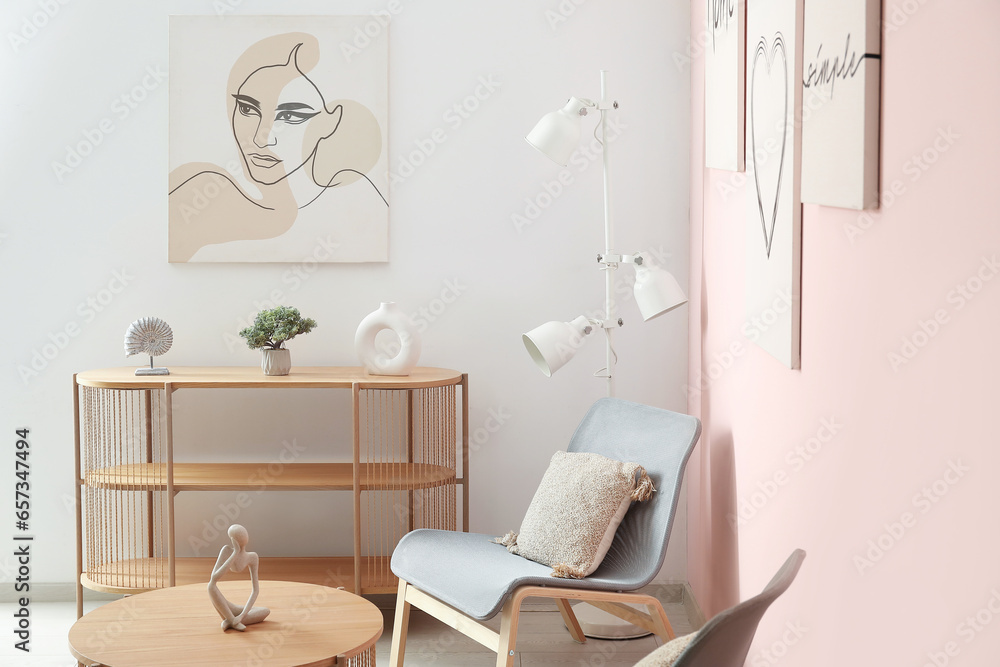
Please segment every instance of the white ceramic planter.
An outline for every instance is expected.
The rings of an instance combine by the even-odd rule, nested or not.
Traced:
[[[290,354],[290,350],[284,348],[280,349],[274,349],[266,348],[262,350],[261,366],[265,375],[272,376],[288,375],[291,368]]]
[[[355,340],[356,351],[361,362],[370,374],[377,375],[407,376],[416,365],[421,351],[421,344],[412,321],[392,302],[383,302],[378,309],[364,318],[357,329]],[[375,348],[375,338],[379,332],[387,329],[392,331],[399,337],[400,343],[398,352],[392,356]]]

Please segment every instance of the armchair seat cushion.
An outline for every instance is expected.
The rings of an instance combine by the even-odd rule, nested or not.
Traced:
[[[493,535],[424,529],[418,529],[407,534],[401,539],[392,556],[390,566],[394,574],[422,591],[477,620],[487,620],[495,615],[514,589],[523,585],[553,586],[595,590],[631,590],[617,577],[601,576],[607,568],[603,566],[585,580],[567,579],[552,579],[551,568],[510,553],[504,546],[492,542]],[[637,581],[637,587],[646,582]]]

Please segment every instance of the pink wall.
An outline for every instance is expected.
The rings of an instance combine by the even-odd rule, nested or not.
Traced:
[[[796,583],[763,619],[748,665],[883,665],[987,667],[1000,661],[1000,346],[1000,5],[994,0],[887,0],[884,8],[881,176],[884,206],[867,217],[848,210],[806,205],[803,213],[801,370],[790,371],[742,336],[745,186],[726,196],[720,186],[732,184],[733,173],[703,168],[703,59],[692,62],[693,120],[690,385],[690,411],[704,419],[704,436],[689,469],[689,576],[696,595],[708,615],[759,591],[795,546],[809,553]],[[692,35],[702,34],[706,2],[692,2]],[[741,507],[747,520],[734,529],[726,518]],[[923,155],[930,164],[921,169],[913,158]]]

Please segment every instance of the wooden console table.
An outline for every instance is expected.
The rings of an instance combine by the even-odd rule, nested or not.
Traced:
[[[128,594],[177,585],[207,582],[215,558],[177,558],[173,505],[176,493],[192,491],[305,490],[349,491],[353,493],[353,555],[337,557],[261,558],[261,577],[344,588],[357,593],[395,593],[398,582],[389,569],[389,558],[401,535],[416,528],[458,529],[457,486],[462,487],[462,530],[468,531],[468,375],[447,369],[417,368],[407,377],[368,375],[361,367],[297,367],[287,376],[264,376],[259,367],[171,367],[167,376],[134,376],[134,366],[88,371],[74,375],[74,391],[77,548],[77,615],[82,617],[82,588]],[[173,393],[179,390],[196,388],[339,389],[352,391],[353,457],[349,463],[282,463],[279,473],[260,479],[261,463],[227,463],[221,450],[219,463],[195,463],[174,460]],[[363,511],[368,531],[362,540]]]

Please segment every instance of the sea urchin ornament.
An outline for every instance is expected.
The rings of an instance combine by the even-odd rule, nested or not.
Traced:
[[[125,352],[127,357],[137,354],[146,354],[150,356],[150,364],[148,368],[144,367],[136,369],[135,375],[169,375],[169,370],[164,367],[153,367],[153,356],[159,356],[165,354],[171,347],[173,340],[172,330],[166,322],[158,318],[152,317],[143,317],[131,323],[125,335],[124,344]]]

